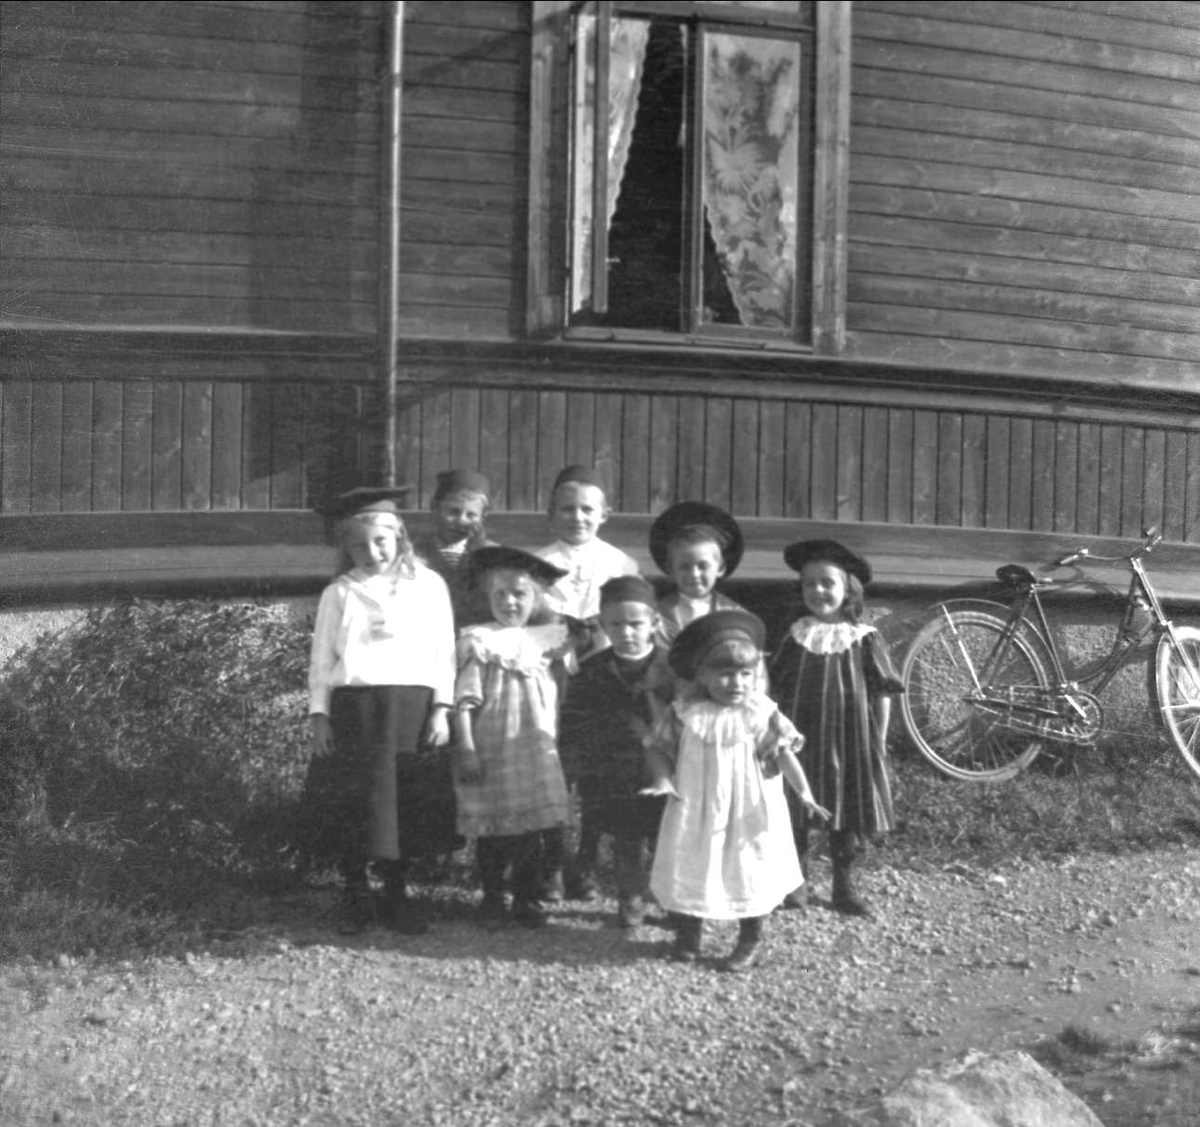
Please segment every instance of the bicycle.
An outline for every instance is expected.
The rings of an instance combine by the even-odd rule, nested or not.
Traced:
[[[1169,741],[1195,775],[1200,778],[1200,629],[1174,625],[1167,617],[1141,560],[1163,539],[1157,531],[1148,528],[1143,544],[1129,555],[1096,556],[1086,547],[1078,548],[1042,567],[1042,577],[1019,563],[999,567],[996,578],[1012,595],[1008,605],[985,598],[954,599],[937,604],[932,619],[916,633],[905,654],[900,674],[907,689],[900,704],[904,726],[918,750],[939,772],[963,780],[1002,781],[1026,769],[1049,743],[1091,745],[1103,729],[1104,711],[1099,695],[1134,652],[1157,636],[1153,660],[1148,662],[1148,693]],[[1058,581],[1045,574],[1084,561],[1127,564],[1130,574],[1123,618],[1107,655],[1069,678],[1043,603],[1043,592],[1080,584],[1083,575]]]

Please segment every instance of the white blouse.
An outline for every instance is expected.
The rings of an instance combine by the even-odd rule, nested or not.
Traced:
[[[319,601],[313,635],[309,673],[309,713],[328,713],[332,691],[338,687],[388,685],[418,686],[432,688],[434,702],[448,704],[453,701],[455,637],[450,599],[445,582],[433,571],[418,563],[411,579],[395,568],[382,575],[365,575],[356,568],[327,585]]]
[[[638,574],[638,564],[634,559],[611,544],[597,538],[582,545],[570,545],[561,540],[534,551],[537,556],[568,572],[567,576],[557,582],[547,591],[547,601],[552,610],[583,621],[599,615],[600,587],[610,579],[621,576]]]

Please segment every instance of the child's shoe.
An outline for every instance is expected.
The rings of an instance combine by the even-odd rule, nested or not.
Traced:
[[[722,964],[722,969],[729,973],[743,973],[757,964],[761,955],[762,931],[762,918],[742,919],[739,924],[739,935],[735,948]]]
[[[618,926],[624,929],[631,929],[640,926],[644,920],[645,910],[644,905],[640,897],[621,898],[618,905]]]
[[[699,957],[701,948],[702,928],[702,921],[699,917],[680,915],[677,918],[676,937],[671,950],[672,961],[687,963],[695,962]]]
[[[385,873],[383,893],[379,906],[379,915],[382,922],[399,934],[412,935],[426,934],[429,930],[429,924],[420,907],[410,896],[406,881],[398,871]]]
[[[477,911],[477,921],[483,929],[490,932],[499,930],[506,926],[508,917],[503,896],[485,895]]]
[[[340,907],[340,916],[337,928],[339,934],[348,936],[361,935],[376,923],[376,906],[370,889],[364,886],[347,887],[343,892]]]
[[[544,926],[546,922],[546,914],[536,901],[528,900],[514,900],[512,908],[512,917],[515,922],[524,927],[534,929]]]
[[[545,903],[561,903],[565,897],[564,877],[562,870],[558,869],[547,874],[539,891],[538,898]]]
[[[599,887],[595,878],[589,871],[580,871],[571,874],[566,887],[566,897],[572,901],[593,902],[599,897]]]
[[[803,910],[807,908],[808,904],[808,892],[806,884],[786,894],[781,903],[780,908],[787,910]]]

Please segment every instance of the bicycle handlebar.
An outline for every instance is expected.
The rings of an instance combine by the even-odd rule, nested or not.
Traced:
[[[1089,548],[1085,546],[1077,549],[1053,561],[1051,566],[1058,568],[1069,566],[1081,559],[1087,558],[1100,562],[1122,562],[1131,563],[1152,551],[1163,538],[1161,532],[1153,528],[1143,530],[1144,542],[1139,548],[1129,555],[1121,555],[1110,557],[1094,555]]]

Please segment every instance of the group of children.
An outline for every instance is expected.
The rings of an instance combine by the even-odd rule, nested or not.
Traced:
[[[832,907],[851,916],[870,913],[850,877],[862,839],[888,831],[893,821],[885,751],[890,695],[902,690],[878,634],[864,622],[863,589],[872,576],[865,559],[835,541],[801,541],[787,548],[784,561],[799,574],[803,611],[768,662],[764,623],[715,589],[738,567],[745,543],[735,518],[714,505],[689,500],[668,508],[651,525],[649,550],[670,587],[661,597],[632,559],[598,535],[609,513],[603,486],[587,467],[570,466],[553,482],[548,513],[555,542],[533,551],[491,543],[483,532],[490,490],[485,475],[461,470],[441,474],[432,505],[435,530],[414,548],[400,515],[401,490],[359,489],[340,497],[331,512],[342,558],[338,576],[321,595],[314,630],[309,683],[314,775],[345,833],[341,854],[351,928],[382,918],[404,933],[428,927],[405,881],[406,826],[417,813],[406,806],[405,764],[424,746],[450,755],[457,834],[475,839],[483,927],[543,924],[547,900],[595,897],[599,842],[610,837],[620,926],[638,926],[652,894],[676,931],[671,956],[686,963],[699,957],[704,919],[738,919],[738,942],[721,966],[744,971],[760,958],[764,919],[775,909],[804,907],[810,833],[827,821],[833,872]],[[564,831],[574,808],[579,812],[578,850],[567,859]],[[369,888],[369,868],[382,878],[382,895]]]

